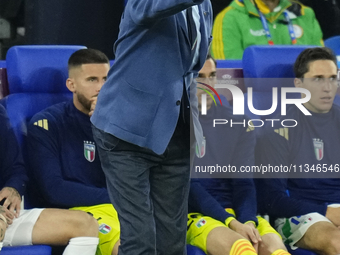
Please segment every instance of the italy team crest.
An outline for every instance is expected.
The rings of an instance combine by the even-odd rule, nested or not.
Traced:
[[[94,142],[88,141],[84,141],[84,156],[89,162],[93,162],[95,158],[95,146]]]
[[[111,231],[111,227],[109,225],[105,224],[101,224],[99,227],[99,232],[104,233],[102,234],[107,234]]]
[[[321,139],[313,138],[313,142],[315,155],[317,160],[319,161],[323,159],[324,153],[324,144],[322,140]]]
[[[196,227],[199,228],[205,225],[206,223],[205,219],[201,218],[196,224]]]

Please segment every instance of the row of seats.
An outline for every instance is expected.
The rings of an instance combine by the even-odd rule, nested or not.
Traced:
[[[247,75],[243,76],[243,64],[242,60],[217,60],[217,69],[218,67],[217,74],[219,79],[223,79],[223,75],[227,75],[227,77],[231,77],[234,79],[238,79],[237,86],[244,92],[246,92],[246,88],[244,87],[244,83],[239,81],[244,77],[247,78],[252,78],[256,76],[245,74]],[[9,94],[9,92],[6,71],[6,61],[0,59],[0,99]],[[338,64],[340,64],[340,36],[336,36],[328,39],[325,41],[325,45],[333,50],[339,59]],[[231,93],[225,90],[218,90],[223,96],[227,97],[228,101],[232,102]],[[280,73],[283,75],[282,77],[290,76],[290,69],[287,73]],[[283,52],[274,58],[274,59],[278,58],[286,52]],[[115,60],[111,60],[110,62],[111,66]],[[271,64],[271,61],[267,62]]]
[[[72,95],[66,88],[65,83],[67,76],[67,62],[70,55],[75,51],[85,46],[15,46],[8,51],[6,63],[8,86],[10,94],[0,100],[0,102],[6,107],[10,120],[20,144],[25,152],[25,137],[27,133],[27,123],[34,114],[53,104],[70,99]],[[292,67],[297,55],[307,46],[275,46],[271,47],[263,46],[253,46],[246,50],[242,61],[233,61],[229,62],[217,61],[218,68],[231,68],[238,69],[243,68],[242,72],[245,78],[244,84],[246,89],[248,87],[253,87],[254,108],[259,109],[269,109],[271,104],[271,90],[273,86],[280,88],[288,83],[281,83],[282,78],[292,79],[294,76]],[[188,246],[188,254],[205,254],[198,249]],[[10,253],[12,248],[3,248],[3,254],[21,254],[16,252]],[[21,248],[35,250],[33,249],[50,248],[43,246],[34,246]],[[263,82],[258,78],[272,78],[276,82]],[[24,254],[51,254],[47,249],[45,252],[30,253],[26,251]],[[245,112],[253,118],[260,118],[250,113],[248,107],[245,107]],[[293,87],[293,83],[288,84]],[[246,99],[247,93],[244,94]]]

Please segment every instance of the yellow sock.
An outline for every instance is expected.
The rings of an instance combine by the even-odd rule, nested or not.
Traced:
[[[251,243],[247,240],[244,239],[240,239],[233,243],[230,253],[230,255],[255,255],[257,254],[254,248]]]
[[[290,255],[290,253],[282,249],[279,249],[275,251],[270,255]]]

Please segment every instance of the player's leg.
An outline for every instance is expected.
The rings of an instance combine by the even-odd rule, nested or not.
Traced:
[[[289,254],[285,246],[282,241],[282,240],[278,235],[271,233],[270,233],[262,236],[261,237],[262,241],[259,246],[259,252],[257,252],[261,255],[271,255],[271,254],[275,255],[279,255]]]
[[[281,237],[277,231],[270,225],[268,221],[267,221],[261,217],[258,216],[258,224],[257,229],[259,232],[261,236],[262,242],[260,242],[258,250],[258,254],[263,255],[285,255],[289,254],[283,242]]]
[[[33,209],[31,210],[22,210],[19,217],[15,219],[11,225],[7,228],[4,240],[3,239],[4,246],[12,246],[37,244],[58,245],[68,245],[64,252],[64,255],[74,254],[91,255],[95,254],[98,242],[98,229],[96,221],[93,217],[83,212],[73,212],[68,210],[56,209]]]
[[[276,221],[277,230],[281,235],[286,243],[290,245],[293,249],[297,247],[306,249],[311,250],[319,254],[340,254],[340,244],[338,240],[340,240],[340,230],[332,223],[328,219],[322,215],[317,213],[309,213],[311,214],[304,215],[297,217],[292,217],[288,219],[280,219]]]
[[[86,212],[93,216],[97,221],[98,226],[99,230],[99,241],[97,253],[99,255],[118,255],[118,248],[120,244],[120,225],[117,212],[114,208],[112,204],[101,204],[99,205],[69,208],[72,210],[78,210]]]
[[[44,209],[41,213],[33,228],[32,241],[33,244],[41,244],[62,245],[66,245],[71,238],[83,236],[92,237],[98,237],[98,232],[97,223],[95,219],[90,215],[84,212],[80,211],[73,211],[61,209]]]
[[[325,254],[329,255],[340,254],[340,242],[339,244],[340,236],[340,230],[336,226],[329,222],[320,222],[316,223],[309,228],[308,229],[305,234],[301,239],[301,240],[296,243],[296,246],[302,248],[314,251],[319,254]]]
[[[250,242],[242,236],[234,231],[226,227],[219,227],[212,230],[209,234],[207,238],[207,254],[216,255],[228,255],[226,254],[235,255],[252,255],[257,253],[254,248]]]
[[[97,249],[98,241],[98,228],[97,221],[90,215],[81,211],[74,211],[58,209],[44,209],[41,213],[33,228],[32,237],[32,243],[35,244],[62,245],[67,245],[67,246],[63,254],[66,255],[71,254],[94,255]]]
[[[187,243],[195,246],[203,250],[206,254],[213,255],[253,255],[257,253],[251,243],[242,236],[234,231],[228,228],[225,224],[210,217],[204,216],[200,214],[196,213],[191,213],[188,217]]]

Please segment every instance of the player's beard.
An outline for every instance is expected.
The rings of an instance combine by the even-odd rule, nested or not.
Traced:
[[[83,94],[77,93],[77,98],[79,102],[84,108],[85,109],[89,111],[90,111],[91,107],[91,101],[86,98]]]

